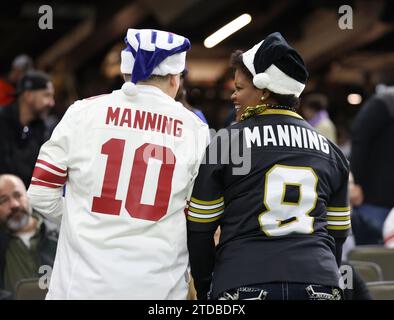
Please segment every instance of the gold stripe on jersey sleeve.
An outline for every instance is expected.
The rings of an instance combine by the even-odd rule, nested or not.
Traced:
[[[197,204],[204,205],[212,205],[220,203],[224,201],[224,197],[221,197],[215,200],[207,201],[197,199],[193,197],[191,197],[191,202],[193,202]]]
[[[345,221],[349,220],[350,222],[350,216],[327,216],[327,221]]]
[[[350,207],[326,207],[327,212],[328,211],[339,212],[343,212],[350,211]]]
[[[327,229],[332,230],[346,230],[350,229],[351,225],[350,222],[349,224],[341,226],[333,225],[329,225],[328,224]]]
[[[215,221],[219,219],[223,215],[219,215],[217,216],[212,218],[208,218],[204,219],[205,218],[199,218],[193,217],[188,215],[187,218],[189,221],[196,222],[207,223]]]
[[[220,207],[213,209],[207,210],[194,208],[191,204],[188,209],[190,211],[194,213],[205,214],[211,214],[216,213],[223,210],[224,209],[224,205]]]

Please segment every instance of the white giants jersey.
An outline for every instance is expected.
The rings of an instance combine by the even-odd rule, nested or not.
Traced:
[[[188,291],[188,261],[185,210],[204,151],[209,139],[209,128],[196,116],[155,86],[137,85],[139,93],[135,96],[127,96],[121,91],[76,102],[68,110],[54,131],[51,139],[42,146],[28,193],[34,209],[45,215],[62,216],[58,247],[47,299],[185,299]]]

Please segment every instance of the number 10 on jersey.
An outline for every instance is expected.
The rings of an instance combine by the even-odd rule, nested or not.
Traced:
[[[157,221],[167,213],[171,193],[172,179],[176,160],[172,150],[167,147],[146,143],[136,149],[132,166],[130,169],[130,176],[125,204],[125,208],[131,217],[146,220]],[[120,213],[123,201],[116,198],[120,173],[125,146],[125,140],[112,138],[102,145],[101,153],[107,156],[107,160],[102,189],[100,197],[93,197],[92,212],[114,215],[120,215]],[[145,179],[149,179],[147,175],[148,161],[151,157],[162,162],[158,180],[155,201],[153,205],[142,204],[141,201]]]

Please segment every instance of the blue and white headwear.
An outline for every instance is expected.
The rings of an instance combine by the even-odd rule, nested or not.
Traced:
[[[133,95],[137,94],[137,89],[135,85],[138,81],[146,80],[152,75],[157,75],[164,76],[170,74],[177,74],[182,72],[185,68],[186,51],[190,49],[191,45],[189,40],[182,36],[164,31],[149,29],[128,29],[127,34],[125,38],[125,42],[127,46],[121,53],[121,64],[120,68],[122,73],[131,75],[131,81],[126,82],[122,87],[122,91],[128,95]]]
[[[303,60],[297,51],[289,45],[278,31],[269,35],[262,41],[249,50],[242,54],[243,62],[253,76],[253,82],[254,86],[260,89],[266,88],[272,92],[284,95],[294,95],[298,98],[305,87],[308,76],[308,72]]]

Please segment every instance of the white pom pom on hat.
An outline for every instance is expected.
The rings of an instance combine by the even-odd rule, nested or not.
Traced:
[[[270,76],[266,73],[258,73],[260,74],[256,74],[253,78],[253,85],[260,89],[268,88],[269,85],[271,80]]]
[[[133,83],[129,81],[128,81],[123,84],[121,89],[124,94],[128,96],[132,96],[137,95],[138,91],[137,86]]]

